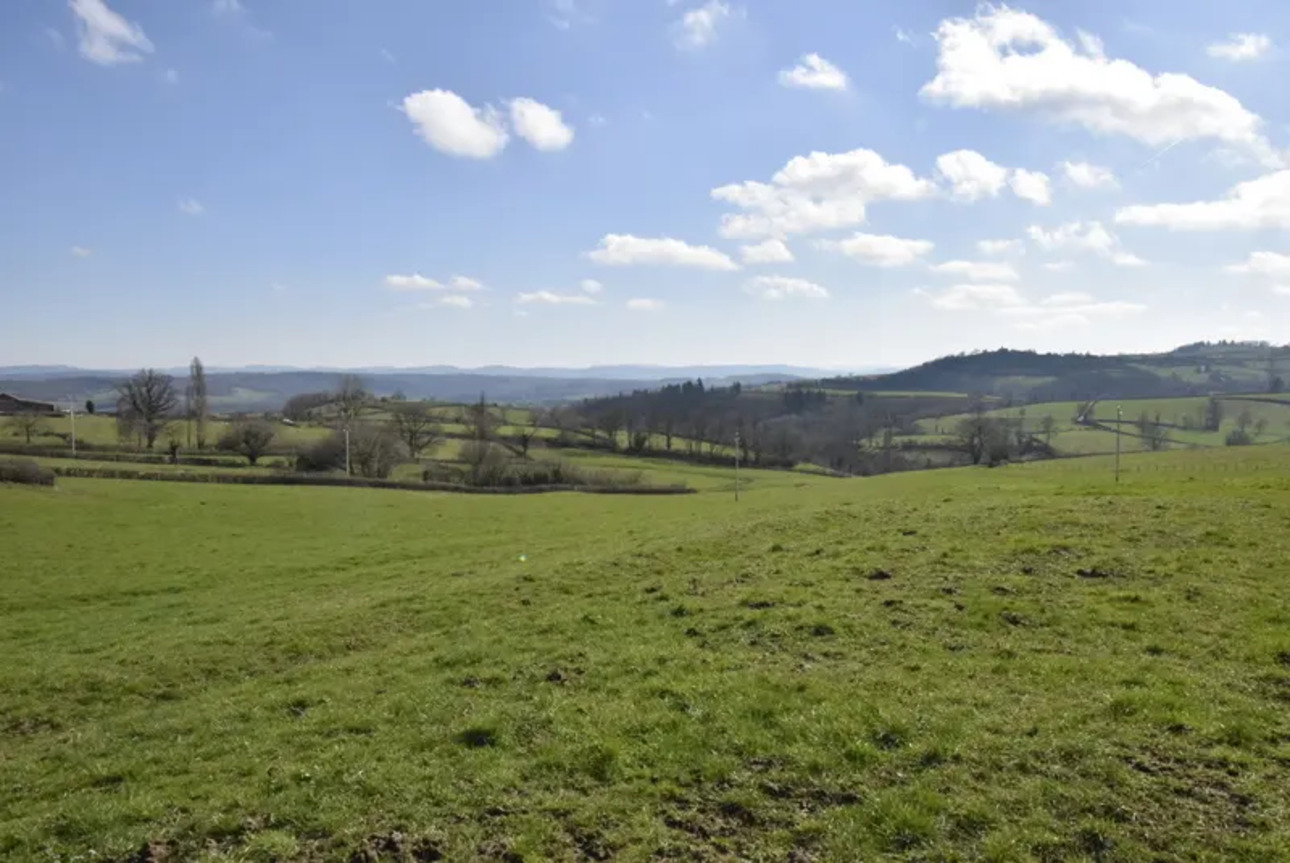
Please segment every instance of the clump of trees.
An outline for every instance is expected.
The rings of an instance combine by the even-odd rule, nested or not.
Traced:
[[[287,399],[283,409],[283,416],[295,422],[305,421],[314,417],[320,409],[330,404],[334,398],[334,394],[330,392],[316,392],[297,395]]]

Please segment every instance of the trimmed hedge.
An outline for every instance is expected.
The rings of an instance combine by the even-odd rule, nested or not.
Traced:
[[[34,461],[27,459],[0,459],[0,483],[12,483],[51,486],[55,484],[55,472],[42,467]]]
[[[630,485],[614,486],[610,485],[592,486],[562,485],[488,487],[469,486],[457,483],[435,482],[416,483],[354,477],[322,476],[303,474],[252,474],[190,473],[179,471],[156,471],[70,466],[59,466],[52,469],[52,473],[62,477],[226,484],[307,486],[377,488],[412,491],[430,491],[481,494],[521,494],[525,493],[578,492],[605,494],[665,495],[694,493],[693,489],[682,485],[662,486]]]
[[[170,456],[159,452],[124,451],[107,449],[92,449],[79,445],[74,455],[69,448],[38,446],[26,447],[0,443],[0,453],[24,456],[138,464],[172,464]],[[180,455],[177,463],[181,465],[228,468],[234,470],[248,466],[244,458],[236,460],[227,457]],[[261,466],[276,456],[270,455],[261,461]]]

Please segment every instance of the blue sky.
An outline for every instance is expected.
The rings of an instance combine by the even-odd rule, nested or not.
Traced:
[[[0,364],[61,363],[106,367],[181,365],[195,353],[209,364],[422,365],[779,362],[842,368],[913,363],[945,353],[1003,346],[1082,351],[1157,350],[1204,338],[1290,339],[1290,106],[1284,98],[1290,8],[1282,2],[1035,2],[1007,7],[967,3],[828,0],[381,0],[10,0],[0,7],[0,298],[6,321]]]

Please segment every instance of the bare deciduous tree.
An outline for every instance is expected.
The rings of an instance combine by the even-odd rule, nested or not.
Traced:
[[[596,418],[595,428],[604,433],[611,449],[617,449],[619,445],[619,433],[622,429],[624,424],[624,417],[623,412],[615,408],[602,411]]]
[[[221,437],[217,445],[221,450],[240,453],[248,459],[249,464],[255,465],[261,456],[266,453],[276,434],[272,425],[263,420],[249,419],[237,420]]]
[[[172,419],[178,401],[172,377],[151,369],[144,369],[117,386],[118,399],[118,413],[125,417],[128,425],[142,435],[148,449],[152,449],[157,439]]]
[[[1051,444],[1051,440],[1055,429],[1055,419],[1050,413],[1040,419],[1040,429],[1044,437],[1046,444]]]
[[[1204,425],[1207,430],[1212,431],[1218,431],[1221,427],[1224,416],[1224,411],[1222,403],[1217,397],[1211,397],[1208,401],[1206,406],[1204,418]]]
[[[543,412],[535,408],[530,410],[524,423],[518,426],[518,430],[515,436],[520,448],[520,456],[527,458],[532,443],[536,438],[543,419]]]
[[[353,472],[368,478],[386,478],[400,461],[401,440],[384,425],[372,422],[360,422],[351,428],[351,464]]]
[[[423,402],[400,402],[393,405],[391,422],[395,432],[406,447],[411,458],[418,459],[422,452],[437,444],[442,438],[442,433],[436,418],[429,405]]]
[[[44,415],[36,411],[29,410],[19,412],[11,416],[8,421],[8,425],[13,431],[15,435],[23,436],[27,444],[31,443],[33,438],[47,432],[48,424]]]
[[[1140,416],[1136,424],[1138,428],[1143,448],[1152,451],[1158,451],[1164,448],[1167,442],[1166,430],[1158,412],[1153,420],[1144,410]]]

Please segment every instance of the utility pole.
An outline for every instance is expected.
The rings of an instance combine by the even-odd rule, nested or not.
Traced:
[[[345,448],[345,466],[347,476],[352,476],[350,461],[350,431],[347,423],[344,428]]]
[[[735,449],[735,480],[734,485],[735,501],[739,502],[739,472],[740,450],[740,435],[737,430],[734,437]]]
[[[1117,405],[1116,449],[1115,466],[1115,482],[1118,484],[1120,480],[1120,469],[1121,441],[1123,417],[1122,410],[1122,405]]]
[[[71,453],[74,459],[76,455],[76,440],[75,417],[75,401],[69,401],[69,412],[71,432]]]

